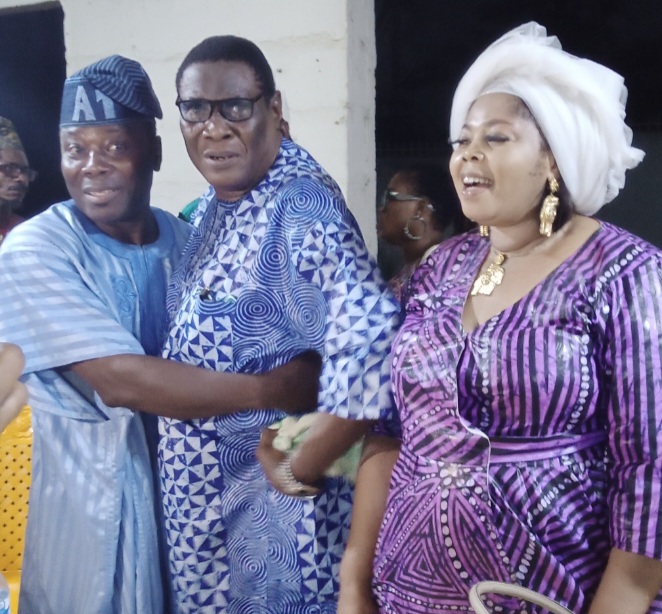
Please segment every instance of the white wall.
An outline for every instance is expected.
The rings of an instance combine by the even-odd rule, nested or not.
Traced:
[[[164,110],[164,120],[158,125],[164,144],[164,164],[154,183],[152,203],[175,212],[202,192],[206,184],[189,161],[181,138],[175,99],[174,77],[178,66],[189,49],[206,37],[218,34],[235,34],[251,39],[261,47],[274,70],[277,85],[283,92],[288,106],[292,137],[309,150],[339,183],[362,228],[371,251],[376,254],[375,214],[374,87],[375,49],[373,0],[218,0],[60,0],[65,16],[65,37],[68,74],[104,56],[117,53],[141,62],[149,73]],[[0,0],[0,8],[39,4],[33,1]]]

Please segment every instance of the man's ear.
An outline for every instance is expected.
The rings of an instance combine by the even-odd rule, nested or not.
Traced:
[[[271,111],[275,114],[276,124],[280,129],[281,122],[283,118],[282,104],[282,100],[280,91],[276,90],[272,98],[269,102],[269,107]]]
[[[152,166],[153,170],[156,172],[160,170],[162,162],[162,142],[160,136],[155,136],[153,141]]]

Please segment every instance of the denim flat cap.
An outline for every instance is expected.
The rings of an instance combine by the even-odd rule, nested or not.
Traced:
[[[95,125],[121,123],[128,121],[162,119],[162,111],[148,75],[138,62],[118,55],[113,55],[87,66],[70,77],[64,82],[60,119],[60,126]]]

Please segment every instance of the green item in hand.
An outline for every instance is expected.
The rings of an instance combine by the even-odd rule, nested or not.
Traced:
[[[305,439],[307,431],[315,422],[320,414],[310,413],[300,417],[289,416],[273,424],[269,428],[279,431],[271,444],[274,448],[283,452],[291,453],[297,449]],[[344,477],[351,481],[355,481],[362,451],[363,439],[361,439],[331,465],[324,474],[328,477]]]

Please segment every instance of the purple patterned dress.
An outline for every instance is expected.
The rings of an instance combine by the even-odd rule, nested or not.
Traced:
[[[448,241],[425,260],[414,275],[404,323],[392,348],[392,381],[402,424],[402,452],[395,466],[375,560],[374,590],[382,613],[471,612],[467,596],[470,586],[481,579],[514,582],[545,593],[579,614],[587,609],[612,547],[662,559],[662,424],[662,362],[660,338],[662,327],[662,254],[651,245],[619,228],[605,223],[577,252],[516,303],[466,335],[461,324],[463,305],[480,264],[486,256],[489,244],[474,232]],[[650,611],[662,612],[659,600]],[[500,603],[507,610],[515,604]]]

